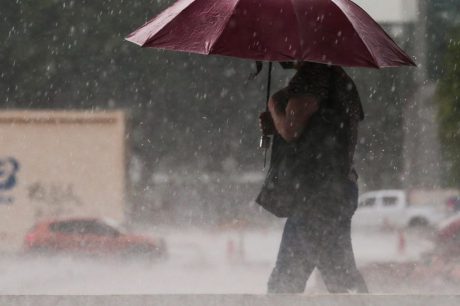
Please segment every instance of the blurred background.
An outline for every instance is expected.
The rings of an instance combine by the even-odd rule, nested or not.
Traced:
[[[126,35],[170,5],[173,1],[62,0],[2,1],[0,15],[0,149],[0,248],[3,255],[1,262],[0,293],[177,293],[264,292],[266,279],[275,260],[283,222],[259,208],[253,201],[264,179],[263,153],[258,147],[258,116],[265,106],[266,77],[264,73],[249,82],[248,77],[255,69],[255,63],[243,60],[142,49],[123,40]],[[435,261],[433,251],[443,249],[437,241],[456,240],[456,230],[440,233],[440,229],[455,223],[459,200],[460,164],[460,85],[460,2],[453,0],[356,0],[415,59],[419,68],[374,69],[347,69],[359,89],[366,117],[361,126],[355,159],[362,196],[360,207],[371,209],[373,231],[368,231],[363,223],[353,229],[358,260],[377,290],[402,290],[373,276],[382,273],[381,262],[390,275],[415,280],[426,274],[426,284],[444,292],[457,292],[460,276],[457,257]],[[117,273],[132,273],[132,278],[115,278],[112,264],[56,256],[54,251],[102,256],[118,250],[123,256],[142,253],[163,260],[147,267],[132,264],[117,267]],[[284,87],[294,72],[275,65],[273,90]],[[23,257],[33,250],[47,256]],[[411,287],[409,283],[404,290],[420,290],[421,284]],[[433,284],[434,274],[446,276]],[[312,290],[322,290],[315,281]],[[395,222],[397,215],[406,217]],[[194,283],[198,276],[204,281]]]

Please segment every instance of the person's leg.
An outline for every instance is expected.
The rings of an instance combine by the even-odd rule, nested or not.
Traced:
[[[318,248],[310,241],[310,237],[303,235],[307,232],[305,228],[309,221],[302,217],[291,217],[287,219],[283,233],[276,264],[270,276],[268,283],[268,293],[302,293],[305,289],[306,283],[316,264],[317,258],[317,252]]]
[[[320,259],[318,264],[318,268],[321,272],[326,286],[331,293],[343,293],[352,291],[354,292],[367,293],[368,289],[364,280],[361,274],[357,268],[351,241],[351,220],[357,205],[358,191],[356,183],[349,181],[346,187],[346,194],[343,199],[331,200],[332,207],[340,208],[336,212],[328,215],[324,218],[328,218],[328,222],[324,222],[325,226],[322,239]]]
[[[328,291],[332,293],[343,293],[352,292],[367,293],[368,289],[362,276],[357,268],[351,242],[350,227],[350,220],[336,220],[337,224],[331,224],[331,227],[324,231],[322,250],[319,261],[318,266]]]

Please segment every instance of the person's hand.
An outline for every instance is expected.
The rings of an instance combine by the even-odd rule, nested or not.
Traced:
[[[270,112],[266,111],[264,112],[262,112],[259,116],[259,126],[261,130],[263,135],[272,135],[275,133],[275,129],[272,117],[271,116]]]

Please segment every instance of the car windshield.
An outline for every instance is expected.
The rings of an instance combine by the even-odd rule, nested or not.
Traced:
[[[374,206],[376,202],[376,199],[374,198],[368,198],[361,200],[359,203],[359,207],[365,208],[363,207],[369,207],[369,208]]]
[[[50,225],[50,229],[55,232],[66,234],[79,234],[83,235],[88,234],[88,235],[109,236],[116,236],[120,234],[118,230],[104,223],[99,221],[87,220],[73,220],[71,221],[56,222]]]

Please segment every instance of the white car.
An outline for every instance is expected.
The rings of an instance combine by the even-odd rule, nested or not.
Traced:
[[[392,228],[398,228],[420,226],[434,226],[447,217],[444,205],[441,203],[426,205],[411,203],[408,198],[406,191],[402,190],[379,190],[365,193],[360,196],[358,202],[358,207],[352,221],[353,227],[369,227]]]

